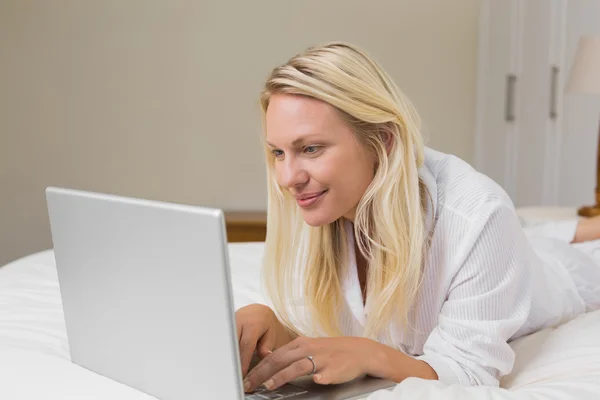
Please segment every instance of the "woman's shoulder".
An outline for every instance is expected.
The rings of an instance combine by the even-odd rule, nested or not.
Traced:
[[[505,189],[488,176],[478,171],[468,163],[459,157],[428,148],[425,148],[425,162],[424,166],[432,175],[435,188],[437,207],[438,211],[443,209],[468,219],[480,219],[493,213],[499,209],[506,207],[514,211],[514,206]]]

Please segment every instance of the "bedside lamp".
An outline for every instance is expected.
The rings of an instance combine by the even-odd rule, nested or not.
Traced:
[[[596,95],[600,95],[600,36],[588,36],[580,38],[569,80],[566,88],[566,92],[571,93],[582,93]],[[596,171],[595,205],[582,207],[578,210],[578,214],[583,217],[590,217],[600,215],[600,127],[599,125],[598,138],[598,147]]]

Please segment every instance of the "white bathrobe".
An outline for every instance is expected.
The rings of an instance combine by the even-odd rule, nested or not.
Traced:
[[[515,355],[508,343],[518,337],[546,327],[562,323],[600,304],[600,267],[592,258],[568,244],[574,232],[576,221],[544,227],[527,232],[523,230],[510,199],[501,187],[460,159],[427,148],[425,164],[419,172],[432,197],[433,205],[429,212],[435,219],[434,231],[420,294],[410,316],[414,324],[409,334],[400,334],[396,326],[390,326],[391,345],[418,359],[425,361],[435,370],[441,381],[466,385],[499,385],[499,378],[513,369]],[[341,317],[344,334],[361,336],[370,303],[364,306],[356,269],[353,238],[350,234],[350,265],[348,276],[343,279],[343,288],[349,311]]]

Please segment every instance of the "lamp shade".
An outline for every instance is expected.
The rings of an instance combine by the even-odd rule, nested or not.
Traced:
[[[600,94],[600,36],[585,36],[580,39],[576,53],[569,80],[566,87],[566,92],[577,93]]]

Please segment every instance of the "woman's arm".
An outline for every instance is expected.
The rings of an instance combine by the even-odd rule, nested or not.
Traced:
[[[436,372],[430,365],[423,361],[415,359],[395,349],[374,341],[374,348],[373,355],[369,369],[369,375],[390,380],[397,382],[401,382],[410,377],[414,377],[431,380],[438,380],[438,376]]]
[[[483,385],[498,386],[500,377],[513,369],[515,355],[508,342],[527,320],[530,312],[532,296],[531,289],[531,262],[536,262],[531,249],[514,211],[509,205],[499,202],[486,205],[489,210],[483,210],[479,222],[473,224],[463,241],[465,245],[453,263],[455,270],[447,296],[438,318],[438,323],[429,336],[424,346],[424,354],[416,358],[424,361],[434,369],[440,381],[465,385]]]
[[[572,242],[575,243],[596,240],[600,239],[600,216],[579,219],[577,225],[575,234]]]

